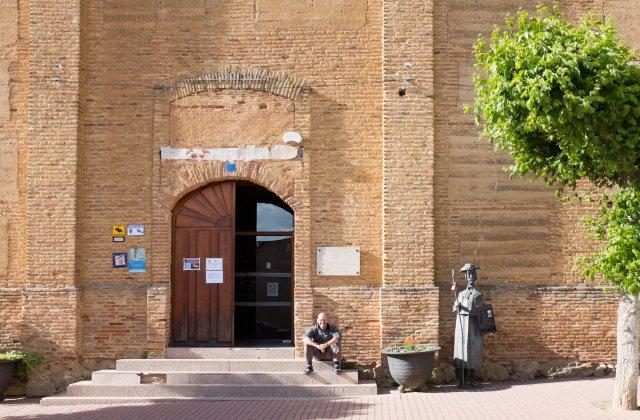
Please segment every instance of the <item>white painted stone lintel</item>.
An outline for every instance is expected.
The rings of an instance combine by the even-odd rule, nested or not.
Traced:
[[[237,148],[212,148],[208,149],[198,148],[184,148],[162,147],[160,150],[161,156],[161,160],[195,160],[218,161],[228,162],[231,161],[240,161],[275,160],[290,160],[296,158],[298,154],[298,147],[285,145],[277,145],[272,147],[264,147],[248,146]]]

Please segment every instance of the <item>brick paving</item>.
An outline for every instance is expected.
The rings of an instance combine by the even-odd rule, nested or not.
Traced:
[[[640,411],[630,412],[616,412],[603,409],[611,398],[614,378],[588,378],[590,379],[490,384],[479,390],[461,392],[455,387],[440,388],[431,392],[402,394],[392,393],[368,397],[332,399],[284,399],[171,402],[150,404],[71,406],[44,407],[39,405],[37,399],[23,400],[10,400],[0,403],[0,419],[36,419],[45,420],[62,418],[67,419],[97,420],[116,419],[179,419],[183,420],[212,418],[219,419],[337,419],[347,418],[362,419],[527,419],[532,418],[549,420],[573,418],[588,419],[640,419]]]

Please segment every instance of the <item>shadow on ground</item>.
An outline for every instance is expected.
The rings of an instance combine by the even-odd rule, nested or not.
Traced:
[[[513,387],[558,382],[594,381],[611,376],[607,376],[597,377],[591,376],[580,378],[575,377],[565,378],[543,379],[536,379],[525,381],[512,381],[490,382],[483,382],[481,387],[475,388],[471,388],[459,389],[455,383],[451,384],[432,386],[427,390],[423,389],[419,390],[411,390],[406,393],[422,393],[426,392],[430,393],[445,392],[443,393],[458,392],[465,392],[478,393],[502,391]],[[378,388],[378,395],[387,395],[397,393],[397,388]]]
[[[63,419],[67,420],[112,419],[184,419],[209,418],[208,414],[216,413],[212,418],[219,419],[252,419],[256,418],[267,419],[278,419],[283,417],[301,419],[333,419],[344,418],[366,414],[370,404],[350,399],[337,400],[333,399],[281,399],[267,401],[261,400],[237,400],[174,402],[163,402],[134,405],[102,406],[69,406],[39,407],[41,411],[52,411],[48,413],[32,413],[26,416],[18,414],[3,417],[4,420],[32,419],[43,420]],[[26,405],[24,400],[9,400],[0,404]]]

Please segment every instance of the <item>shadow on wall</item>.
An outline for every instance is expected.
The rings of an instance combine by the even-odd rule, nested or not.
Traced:
[[[328,313],[330,323],[336,325],[340,330],[342,337],[342,350],[343,358],[349,365],[360,370],[366,375],[373,372],[367,372],[375,367],[380,361],[379,341],[380,324],[379,317],[379,293],[376,287],[361,286],[315,288],[313,310],[314,316],[321,312]],[[316,321],[311,319],[307,325],[311,325]]]
[[[77,355],[69,353],[68,349],[64,349],[57,343],[43,336],[42,332],[23,324],[22,332],[25,344],[24,348],[30,351],[35,351],[45,358],[44,362],[28,372],[26,383],[15,378],[6,394],[8,396],[15,396],[42,397],[64,392],[69,384],[85,379],[90,379],[92,371],[115,368],[115,360],[81,360]]]

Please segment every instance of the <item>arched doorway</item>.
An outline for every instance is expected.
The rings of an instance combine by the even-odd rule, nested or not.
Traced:
[[[177,203],[173,211],[171,346],[288,345],[292,344],[293,248],[293,210],[275,194],[265,188],[248,182],[228,181],[208,185],[190,193]]]

